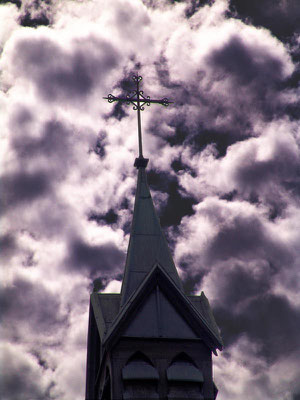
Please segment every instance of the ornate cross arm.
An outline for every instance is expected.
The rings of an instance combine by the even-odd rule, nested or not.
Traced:
[[[148,95],[146,99],[143,95],[143,91],[139,91],[139,96],[138,98],[134,98],[135,95],[137,95],[136,91],[132,91],[135,93],[130,97],[128,94],[127,97],[117,97],[111,94],[110,94],[106,97],[102,98],[108,100],[109,104],[117,101],[121,102],[125,102],[128,105],[133,104],[133,109],[137,111],[138,107],[139,107],[142,112],[144,109],[144,105],[150,106],[151,102],[152,103],[160,104],[167,107],[168,105],[174,103],[165,98],[157,100],[155,99],[151,99]]]
[[[150,106],[151,103],[160,104],[166,107],[173,103],[166,98],[158,99],[152,99],[148,96],[144,97],[144,91],[140,90],[139,85],[142,79],[142,77],[138,75],[134,75],[132,79],[136,84],[136,90],[132,91],[132,95],[128,95],[125,97],[117,97],[112,94],[108,94],[108,96],[102,98],[107,99],[109,103],[118,102],[122,102],[128,105],[133,104],[133,109],[137,111],[138,123],[139,152],[139,158],[140,162],[136,161],[135,165],[139,168],[140,167],[146,167],[148,160],[143,158],[142,147],[141,119],[140,111],[143,111],[145,105]]]

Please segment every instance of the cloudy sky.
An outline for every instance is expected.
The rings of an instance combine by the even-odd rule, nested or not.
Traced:
[[[220,400],[300,400],[299,340],[300,318],[300,253],[300,152],[299,101],[300,57],[299,0],[180,0],[0,0],[0,30],[1,238],[2,287],[0,293],[2,321],[0,353],[2,371],[1,400],[82,400],[84,396],[89,293],[95,278],[107,293],[120,289],[132,213],[136,179],[133,163],[137,152],[137,118],[131,107],[108,104],[101,98],[109,93],[123,94],[132,89],[130,75],[138,71],[143,77],[143,91],[154,97],[167,96],[176,103],[168,108],[153,105],[143,113],[144,155],[149,158],[148,177],[156,207],[186,289],[191,293],[205,292],[211,303],[225,343],[225,350],[214,358],[214,373]]]

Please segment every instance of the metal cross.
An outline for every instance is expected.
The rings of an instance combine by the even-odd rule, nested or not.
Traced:
[[[133,104],[133,109],[137,111],[138,125],[139,159],[143,159],[142,143],[141,120],[141,114],[140,112],[144,110],[144,105],[150,106],[151,103],[155,103],[160,104],[164,106],[168,106],[169,104],[174,103],[165,98],[157,100],[150,99],[149,95],[145,97],[142,90],[140,90],[140,83],[142,80],[142,76],[134,75],[132,78],[136,85],[136,90],[132,90],[132,96],[128,95],[125,97],[117,97],[111,94],[103,98],[108,100],[109,103],[112,103],[116,101],[123,102],[127,104]]]

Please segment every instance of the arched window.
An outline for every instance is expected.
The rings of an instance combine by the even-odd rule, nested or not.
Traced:
[[[141,352],[137,352],[130,358],[125,366],[122,371],[122,376],[124,387],[123,399],[140,399],[158,399],[157,385],[159,377],[157,371],[154,367],[149,359]]]
[[[167,370],[168,390],[168,399],[172,400],[195,399],[204,399],[203,394],[203,383],[204,381],[202,372],[198,369],[192,359],[185,353],[181,353],[175,357],[170,365]]]

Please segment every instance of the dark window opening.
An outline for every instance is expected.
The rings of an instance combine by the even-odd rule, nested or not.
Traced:
[[[175,357],[170,365],[167,370],[168,390],[168,399],[172,400],[195,399],[199,400],[204,399],[203,392],[203,385],[204,381],[202,372],[198,369],[193,360],[185,353],[182,353]]]
[[[157,389],[159,377],[157,371],[154,367],[149,359],[141,352],[137,352],[130,358],[125,366],[122,371],[123,385],[124,388],[123,397],[124,400],[146,400],[157,399],[159,398]]]

